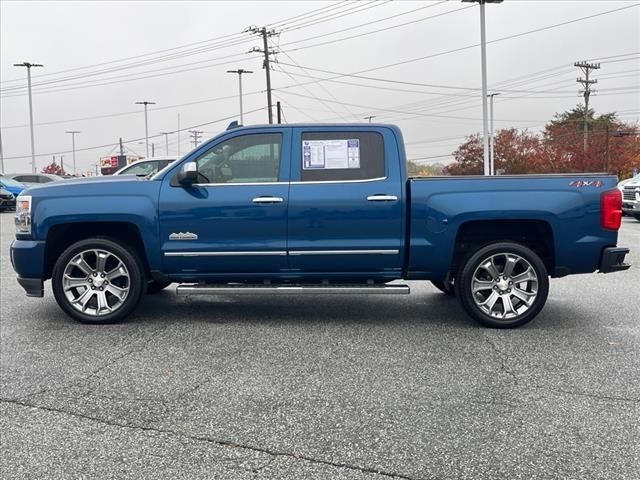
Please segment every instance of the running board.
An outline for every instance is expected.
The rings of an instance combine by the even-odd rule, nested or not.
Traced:
[[[361,284],[329,285],[284,285],[262,284],[255,285],[247,284],[212,285],[202,284],[184,284],[177,286],[176,291],[177,295],[181,296],[202,295],[255,295],[266,294],[270,295],[279,294],[289,295],[294,294],[387,294],[410,294],[410,288],[406,285],[365,285]]]

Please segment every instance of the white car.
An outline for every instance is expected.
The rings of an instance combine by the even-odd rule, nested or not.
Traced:
[[[10,174],[4,175],[5,177],[10,178],[16,181],[21,183],[26,186],[32,186],[63,180],[63,177],[54,174],[36,173],[14,173]]]
[[[156,157],[154,158],[139,160],[124,167],[115,172],[114,175],[126,175],[147,176],[152,175],[176,160],[176,157]]]

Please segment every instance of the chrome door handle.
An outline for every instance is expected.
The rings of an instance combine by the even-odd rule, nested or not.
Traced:
[[[386,195],[378,194],[376,195],[372,195],[367,197],[367,201],[376,202],[389,202],[396,201],[398,200],[397,196],[391,195]]]
[[[253,198],[252,202],[256,204],[268,204],[283,203],[284,199],[280,197],[266,196],[262,196],[264,197],[259,197]]]

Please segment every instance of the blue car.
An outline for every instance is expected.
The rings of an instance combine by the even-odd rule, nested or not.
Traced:
[[[26,186],[14,180],[4,176],[0,176],[0,188],[10,192],[16,197],[26,188]]]

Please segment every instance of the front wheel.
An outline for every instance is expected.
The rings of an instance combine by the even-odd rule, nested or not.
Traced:
[[[107,238],[93,238],[77,242],[69,247],[59,256],[52,273],[52,286],[54,295],[59,306],[69,315],[80,322],[98,324],[118,322],[126,317],[137,305],[146,287],[145,277],[139,261],[134,252]]]
[[[544,264],[537,254],[528,248],[516,243],[506,242],[492,244],[479,249],[461,266],[455,282],[457,296],[466,312],[477,321],[486,326],[497,328],[513,328],[531,321],[542,309],[548,296],[549,278]]]

